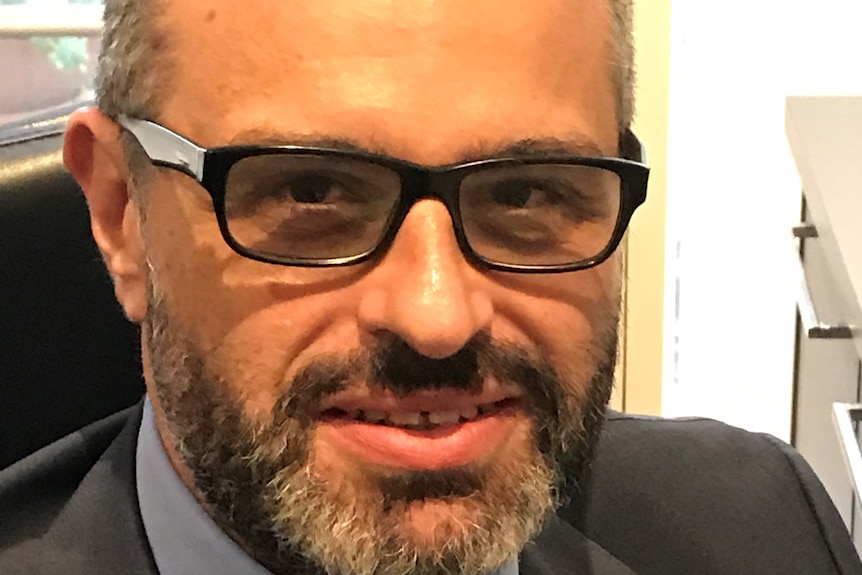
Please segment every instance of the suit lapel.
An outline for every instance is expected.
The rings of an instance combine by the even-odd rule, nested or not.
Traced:
[[[570,525],[554,516],[535,539],[523,549],[519,563],[519,575],[637,575],[633,571],[603,548]]]
[[[46,537],[46,542],[54,557],[51,567],[57,567],[56,573],[66,575],[105,575],[119,573],[134,575],[158,575],[145,534],[139,510],[135,484],[135,453],[142,409],[139,405],[131,414],[124,428],[85,477]]]

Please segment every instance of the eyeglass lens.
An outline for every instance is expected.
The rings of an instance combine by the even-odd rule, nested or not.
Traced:
[[[383,238],[399,203],[402,185],[400,174],[384,166],[363,160],[308,154],[269,154],[240,159],[229,171],[225,191],[225,212],[229,233],[238,244],[258,253],[296,259],[325,259],[348,258],[368,252]],[[458,206],[467,243],[479,257],[502,264],[527,265],[566,265],[593,258],[603,251],[610,241],[620,212],[621,190],[619,175],[603,168],[561,164],[493,164],[467,175],[461,182]]]

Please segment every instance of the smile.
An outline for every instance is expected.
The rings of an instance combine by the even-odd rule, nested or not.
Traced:
[[[454,390],[420,392],[407,397],[382,396],[347,392],[326,401],[318,417],[317,438],[355,463],[391,471],[426,471],[480,464],[497,452],[508,442],[518,424],[524,417],[519,393],[491,384],[477,396]]]
[[[375,409],[355,409],[348,412],[339,408],[332,408],[322,414],[322,420],[345,420],[419,431],[429,431],[443,427],[454,426],[474,421],[485,416],[492,416],[514,406],[518,400],[514,398],[505,398],[497,401],[447,410],[423,411],[386,411]]]

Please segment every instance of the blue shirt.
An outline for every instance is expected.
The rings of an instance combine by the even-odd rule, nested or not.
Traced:
[[[178,476],[171,465],[156,430],[151,403],[146,399],[141,427],[139,432],[136,459],[136,481],[139,504],[146,534],[158,570],[165,575],[206,573],[212,575],[273,575],[230,539],[204,510]],[[518,563],[513,559],[493,575],[518,575]]]

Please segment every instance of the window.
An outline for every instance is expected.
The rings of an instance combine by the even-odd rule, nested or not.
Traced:
[[[0,85],[0,126],[32,117],[48,114],[53,110],[66,108],[91,99],[93,79],[98,51],[98,39],[101,27],[102,0],[0,0],[0,67],[3,71],[3,81]]]

